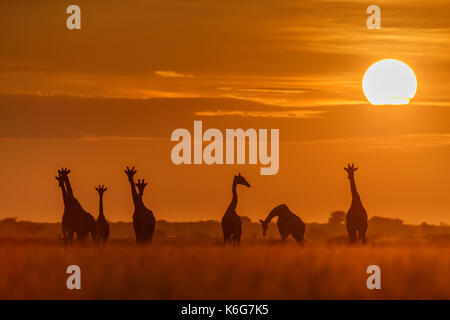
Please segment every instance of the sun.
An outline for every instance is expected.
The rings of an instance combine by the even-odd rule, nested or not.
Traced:
[[[417,82],[416,77],[412,69],[406,64],[401,61],[393,59],[384,59],[375,63],[368,68],[364,75],[362,83],[363,92],[368,100],[372,105],[399,105],[408,104],[415,95],[417,87]]]

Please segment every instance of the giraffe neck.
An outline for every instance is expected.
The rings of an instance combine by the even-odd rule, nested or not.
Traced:
[[[229,211],[235,212],[235,211],[237,204],[238,199],[237,194],[237,189],[236,191],[237,184],[233,182],[232,191],[233,197],[232,195],[232,200],[229,207]]]
[[[358,200],[360,199],[356,186],[354,178],[354,176],[353,176],[349,178],[350,182],[350,185],[352,197],[352,200]]]
[[[65,209],[68,205],[68,202],[66,190],[65,189],[63,184],[62,186],[60,186],[62,193],[63,201]]]
[[[103,195],[101,195],[103,194],[99,195],[99,214],[98,218],[102,219],[106,218],[104,217],[103,208]]]
[[[267,223],[268,223],[275,217],[280,216],[280,211],[281,207],[277,207],[271,211],[266,218],[264,222]]]
[[[136,187],[133,178],[129,178],[129,180],[131,188],[132,195],[133,201],[135,208],[136,208],[140,207],[140,203],[142,203],[142,199],[139,196],[136,191]]]
[[[68,195],[73,197],[73,190],[70,183],[68,176],[67,177],[66,175],[64,180],[66,187],[67,191],[67,195]]]
[[[143,193],[139,192],[138,196],[139,198],[139,206],[143,207],[145,206],[143,200]]]
[[[270,222],[274,217],[278,216],[278,214],[271,212],[266,218],[264,221],[266,223],[270,223]]]

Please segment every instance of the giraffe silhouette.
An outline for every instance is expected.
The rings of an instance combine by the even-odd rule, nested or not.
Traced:
[[[64,177],[60,171],[58,171],[58,176],[55,177],[58,182],[60,187],[62,191],[62,196],[63,200],[64,208],[62,219],[61,229],[62,235],[61,240],[63,240],[65,245],[70,244],[73,240],[74,231],[71,224],[71,219],[70,215],[71,215],[70,205],[67,193],[64,182]]]
[[[145,206],[143,202],[143,196],[144,190],[147,185],[144,180],[138,180],[138,183],[134,184],[134,176],[137,172],[133,166],[131,169],[128,166],[125,171],[128,177],[130,183],[132,196],[135,209],[133,215],[133,225],[135,233],[136,239],[136,244],[140,245],[141,244],[151,243],[155,227],[156,221],[152,211]],[[136,192],[136,186],[138,189],[139,193]]]
[[[96,230],[95,234],[96,238],[96,243],[99,244],[105,244],[109,237],[110,233],[110,228],[109,224],[106,219],[103,212],[103,196],[104,192],[108,190],[108,189],[103,186],[105,185],[99,185],[99,186],[95,188],[99,195],[99,215],[96,221]]]
[[[243,176],[242,177],[240,172],[238,176],[234,176],[232,188],[232,200],[225,213],[221,221],[222,225],[224,240],[224,245],[231,241],[231,244],[237,245],[240,243],[240,239],[242,231],[242,223],[240,218],[236,212],[237,201],[238,201],[236,188],[239,184],[250,188],[250,185]]]
[[[305,226],[304,222],[288,208],[286,204],[281,204],[270,211],[268,215],[265,220],[259,220],[262,226],[263,236],[265,236],[270,222],[274,217],[278,217],[277,223],[280,235],[283,243],[290,234],[299,244],[303,245],[304,240]]]
[[[359,168],[355,168],[353,163],[352,165],[348,164],[348,167],[343,169],[348,173],[348,178],[350,181],[350,186],[352,197],[352,201],[346,217],[346,226],[349,237],[350,243],[354,243],[357,238],[363,242],[361,243],[366,243],[366,232],[368,227],[367,218],[367,214],[365,209],[362,203],[359,195],[357,191],[354,176],[354,172]]]
[[[74,196],[73,192],[68,176],[70,172],[66,167],[58,171],[59,175],[61,175],[64,180],[66,191],[68,211],[66,222],[70,231],[68,237],[69,242],[71,242],[73,238],[73,231],[77,236],[77,240],[84,244],[90,233],[93,239],[95,240],[95,236],[96,222],[93,216],[83,209],[83,208],[79,202]]]

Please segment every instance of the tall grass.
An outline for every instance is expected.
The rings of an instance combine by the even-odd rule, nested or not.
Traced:
[[[450,252],[447,247],[427,246],[313,246],[301,247],[293,244],[281,245],[246,245],[236,248],[208,245],[164,245],[156,244],[141,248],[125,244],[109,245],[101,248],[76,246],[67,248],[57,245],[35,245],[3,244],[0,248],[0,299],[243,299],[450,299],[449,275],[450,265]],[[81,266],[82,290],[68,290],[66,286],[66,267],[72,264]],[[381,266],[381,290],[368,290],[366,286],[366,267],[372,264]]]

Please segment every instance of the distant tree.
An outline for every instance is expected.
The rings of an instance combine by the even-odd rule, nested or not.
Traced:
[[[338,225],[344,222],[346,213],[343,211],[337,210],[332,212],[328,220],[328,222],[329,224]]]
[[[1,225],[2,224],[9,225],[16,224],[17,222],[17,218],[15,217],[9,217],[7,218],[2,219],[4,220],[0,220]]]
[[[372,233],[376,233],[379,235],[387,236],[391,237],[395,236],[399,236],[404,228],[403,220],[396,218],[391,218],[376,216],[372,216],[369,221],[369,229]]]

